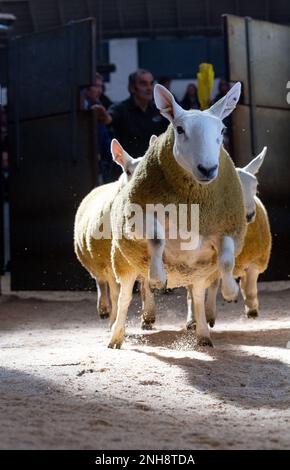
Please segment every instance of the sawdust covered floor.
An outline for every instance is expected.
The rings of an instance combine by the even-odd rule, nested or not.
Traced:
[[[127,339],[121,351],[107,349],[109,334],[106,323],[97,319],[95,312],[95,293],[32,293],[12,294],[7,291],[0,298],[1,353],[0,394],[0,449],[288,449],[290,444],[290,350],[285,347],[290,338],[290,282],[261,285],[261,317],[257,320],[248,320],[243,317],[242,300],[235,304],[218,303],[219,317],[212,334],[215,349],[196,349],[193,333],[184,332],[186,306],[184,290],[176,290],[173,294],[157,296],[158,312],[156,327],[152,332],[142,332],[139,327],[140,306],[138,296],[134,296],[128,320]]]

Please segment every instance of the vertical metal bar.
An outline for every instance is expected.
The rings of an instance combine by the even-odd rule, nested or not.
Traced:
[[[230,66],[230,53],[229,46],[230,42],[229,37],[229,23],[228,16],[226,15],[222,15],[222,26],[224,38],[224,45],[225,67],[225,79],[229,82],[231,81]],[[236,164],[236,159],[234,143],[234,136],[232,122],[232,115],[230,115],[229,118],[230,125],[229,126],[229,148],[231,157]]]
[[[250,122],[251,150],[253,155],[255,155],[257,150],[256,135],[256,106],[255,91],[254,68],[253,53],[252,22],[252,18],[246,16],[245,21],[246,44],[247,62],[248,88],[249,92],[249,100]]]
[[[19,170],[21,157],[20,156],[20,121],[19,98],[20,69],[19,65],[21,41],[17,39],[11,39],[9,42],[9,79],[8,77],[9,85],[9,112],[11,123],[11,130],[13,134],[12,144],[11,146],[15,164],[15,169]]]
[[[104,62],[103,55],[103,43],[102,45],[103,39],[103,0],[99,0],[98,3],[98,19],[97,17],[98,25],[98,48],[99,62],[103,63]]]
[[[1,295],[1,277],[4,273],[5,269],[4,264],[4,181],[2,163],[2,143],[0,140],[0,297]],[[2,88],[0,83],[0,136],[1,138],[2,116]]]
[[[99,172],[98,163],[98,159],[97,144],[98,146],[97,137],[97,120],[94,112],[90,112],[90,127],[92,143],[91,163],[92,173],[92,188],[96,186],[96,182],[98,181]],[[96,71],[96,44],[97,38],[96,25],[96,21],[94,18],[91,22],[91,83],[95,83]]]
[[[73,164],[77,164],[77,90],[75,77],[76,71],[75,48],[74,34],[75,36],[75,23],[71,22],[67,27],[68,28],[69,48],[69,70],[70,92],[70,116],[71,138],[71,144],[72,160]]]

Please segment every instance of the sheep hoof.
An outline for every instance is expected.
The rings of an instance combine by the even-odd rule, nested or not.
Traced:
[[[101,320],[102,319],[103,320],[109,318],[110,314],[107,312],[108,313],[104,313],[100,314],[102,313],[99,314]]]
[[[195,320],[191,320],[187,322],[186,325],[186,329],[189,330],[195,330],[196,328],[196,324]]]
[[[122,341],[118,341],[116,342],[112,341],[108,344],[108,348],[113,349],[121,349],[122,343]]]
[[[215,325],[215,319],[211,319],[207,321],[209,322],[208,323],[211,328],[213,328]]]
[[[109,318],[110,314],[110,311],[108,307],[104,306],[100,307],[99,306],[98,311],[99,315],[102,320],[105,319]]]
[[[210,338],[206,337],[198,337],[197,340],[197,345],[203,347],[213,347],[213,344]]]
[[[110,341],[108,345],[108,348],[113,349],[120,349],[122,345],[124,338],[124,329],[122,329],[114,332],[114,333],[111,337]]]
[[[258,310],[256,309],[251,309],[253,310],[249,310],[246,314],[247,318],[252,319],[254,319],[258,317]]]
[[[153,322],[146,320],[143,319],[141,322],[141,329],[146,330],[152,330],[153,324],[155,322]]]

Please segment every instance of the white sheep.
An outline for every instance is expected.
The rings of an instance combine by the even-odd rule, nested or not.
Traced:
[[[127,311],[132,295],[132,288],[136,277],[140,275],[146,278],[149,272],[149,280],[161,285],[165,283],[166,278],[162,260],[162,255],[167,274],[168,287],[191,286],[197,323],[196,332],[199,345],[212,346],[204,308],[205,291],[209,277],[218,269],[221,275],[223,296],[229,300],[235,299],[238,293],[238,287],[233,277],[234,258],[241,252],[246,228],[245,213],[241,184],[231,160],[222,146],[223,119],[234,110],[240,95],[240,84],[236,83],[226,96],[206,111],[185,111],[177,104],[169,91],[160,85],[156,85],[154,91],[155,102],[161,112],[171,123],[165,133],[158,137],[148,150],[138,167],[131,182],[122,189],[113,202],[111,216],[113,238],[112,249],[112,261],[115,274],[120,284],[117,318],[113,326],[109,347],[120,348],[124,338]],[[146,217],[146,230],[151,223],[153,238],[148,241],[138,233],[132,236],[132,205],[139,207],[145,212],[147,204],[172,205],[178,209],[180,204],[199,204],[200,243],[197,249],[187,251],[181,250],[181,239],[169,238],[167,227],[162,226],[153,213]]]
[[[254,318],[258,316],[258,311],[257,282],[259,274],[265,271],[268,265],[271,251],[271,234],[269,222],[266,210],[261,201],[256,195],[258,183],[256,176],[264,160],[268,147],[264,147],[263,151],[247,165],[243,168],[235,168],[238,174],[242,184],[244,199],[246,210],[246,216],[248,224],[242,252],[237,257],[235,261],[234,276],[240,279],[240,285],[245,304],[245,313],[248,318]],[[213,327],[216,319],[216,300],[219,284],[219,279],[216,279],[208,289],[205,305],[206,318],[210,326]],[[192,328],[195,323],[194,318],[193,303],[190,290],[188,290],[187,297],[188,305],[187,328]]]
[[[112,139],[111,150],[114,161],[122,167],[123,171],[119,179],[115,182],[100,186],[92,190],[82,201],[76,213],[74,229],[74,247],[76,255],[81,263],[96,281],[98,296],[97,310],[101,318],[106,318],[110,316],[110,324],[112,324],[115,320],[119,288],[112,270],[111,261],[111,242],[110,211],[111,205],[115,197],[118,193],[130,180],[141,159],[139,158],[135,159],[128,155],[116,139]],[[152,295],[148,287],[147,295],[143,297],[143,312],[151,311],[151,299]],[[101,236],[101,229],[104,229],[103,223],[107,223],[106,232],[106,237]],[[147,290],[146,283],[144,288]]]

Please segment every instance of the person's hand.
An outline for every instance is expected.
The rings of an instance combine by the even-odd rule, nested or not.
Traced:
[[[99,121],[105,124],[110,124],[112,120],[111,116],[110,115],[103,106],[99,104],[92,105],[90,109],[94,110],[96,113],[98,121]]]

